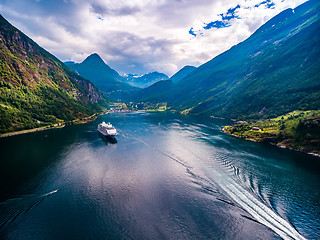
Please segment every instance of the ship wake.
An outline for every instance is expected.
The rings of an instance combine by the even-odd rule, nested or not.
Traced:
[[[60,191],[60,189],[57,189],[44,194],[38,195],[33,194],[31,195],[25,195],[20,197],[9,199],[1,203],[0,202],[1,210],[2,214],[1,212],[0,225],[0,230],[12,223],[20,216],[24,215],[25,214],[34,208],[38,206],[47,198]]]
[[[249,191],[247,190],[231,177],[222,169],[218,170],[212,168],[211,173],[212,179],[208,179],[199,175],[199,174],[194,173],[193,169],[187,162],[172,154],[163,151],[153,146],[144,140],[127,134],[122,134],[124,137],[133,139],[156,151],[181,165],[186,168],[186,172],[193,178],[195,183],[210,194],[218,195],[216,199],[236,207],[240,208],[252,216],[252,218],[244,215],[241,215],[248,219],[264,225],[272,230],[282,238],[288,240],[293,239],[302,240],[306,240],[289,222],[284,219],[268,206],[267,207],[266,202],[253,191]],[[239,169],[233,166],[231,166],[235,175],[239,177]],[[233,202],[228,201],[224,199],[229,199]],[[194,153],[189,152],[199,158]],[[219,188],[223,190],[223,194],[219,189]]]

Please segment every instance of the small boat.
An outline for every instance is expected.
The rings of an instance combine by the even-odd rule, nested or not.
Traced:
[[[98,129],[97,129],[99,133],[106,137],[115,138],[116,134],[117,136],[117,131],[112,125],[109,121],[109,123],[105,123],[104,120],[102,123],[98,124]]]

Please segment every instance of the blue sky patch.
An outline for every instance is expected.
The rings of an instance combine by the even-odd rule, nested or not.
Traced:
[[[273,8],[275,5],[275,3],[270,0],[266,0],[260,3],[255,5],[256,8],[261,7],[259,6],[263,5],[268,8]]]
[[[189,31],[189,34],[195,36],[197,36],[195,32],[194,32],[192,27]]]
[[[208,30],[212,28],[216,28],[217,29],[229,27],[231,26],[230,21],[233,19],[240,19],[240,18],[237,14],[236,10],[240,8],[240,7],[239,3],[236,7],[228,9],[226,13],[221,14],[217,15],[220,16],[222,20],[218,20],[205,24],[205,27],[204,25],[203,29]]]
[[[207,26],[202,27],[206,30],[210,30],[208,29],[215,28],[217,29],[222,28],[228,27],[232,26],[228,23],[230,22],[224,21],[213,21],[215,22],[211,22],[207,24],[205,25]]]
[[[227,13],[223,14],[220,14],[220,17],[221,15],[223,21],[229,21],[235,18],[240,19],[240,17],[236,15],[236,10],[240,8],[240,7],[239,3],[236,7],[228,9]]]

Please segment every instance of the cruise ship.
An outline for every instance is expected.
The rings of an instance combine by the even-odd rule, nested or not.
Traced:
[[[98,124],[98,129],[97,129],[99,133],[106,137],[115,138],[116,134],[117,136],[117,131],[112,125],[110,122],[106,124],[104,121],[102,123]]]

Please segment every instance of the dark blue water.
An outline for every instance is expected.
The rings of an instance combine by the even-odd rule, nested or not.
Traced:
[[[111,114],[103,116],[91,123],[0,139],[1,160],[0,167],[0,239],[282,239],[320,239],[320,159],[300,153],[278,148],[268,145],[249,142],[226,135],[220,129],[230,122],[214,119],[190,118],[168,113],[129,113],[127,114]],[[110,121],[119,131],[116,142],[101,138],[96,131],[97,124],[102,121]]]

